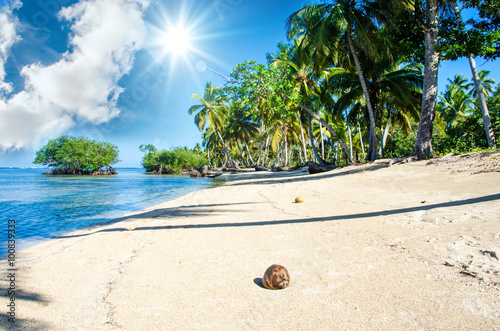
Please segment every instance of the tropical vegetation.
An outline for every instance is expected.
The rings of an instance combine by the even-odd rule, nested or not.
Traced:
[[[159,150],[153,145],[149,144],[147,145],[141,145],[140,149],[144,154],[141,164],[145,168],[147,172],[151,172],[161,174],[176,174],[180,173],[184,170],[191,168],[198,168],[209,163],[198,144],[194,149],[190,150],[185,147],[178,147],[167,150]]]
[[[286,27],[290,43],[278,43],[276,52],[267,54],[267,64],[249,61],[238,64],[231,73],[224,86],[216,87],[207,82],[203,96],[192,94],[197,103],[188,110],[202,134],[203,144],[209,163],[214,166],[287,166],[309,162],[340,164],[387,157],[401,157],[413,155],[423,158],[452,151],[467,151],[479,148],[495,148],[498,134],[498,101],[500,93],[486,71],[477,71],[475,57],[493,60],[500,56],[500,6],[496,2],[467,0],[461,2],[432,0],[418,1],[335,0],[309,5],[290,15]],[[461,57],[468,58],[471,69],[471,81],[462,76],[452,77],[442,95],[438,95],[437,78],[440,60],[455,60]],[[463,22],[462,10],[475,11],[475,17]]]
[[[36,157],[33,163],[52,167],[54,174],[90,175],[103,174],[112,174],[116,173],[111,166],[121,160],[118,159],[119,153],[117,146],[111,144],[106,142],[101,142],[87,139],[83,137],[64,136],[50,140],[46,145],[36,152]],[[105,171],[101,170],[106,167]]]

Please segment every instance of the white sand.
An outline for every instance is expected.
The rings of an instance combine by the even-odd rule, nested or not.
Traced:
[[[229,176],[231,180],[221,187],[200,191],[132,215],[114,224],[80,231],[32,247],[18,253],[20,269],[16,272],[17,300],[17,324],[27,329],[160,330],[208,329],[215,330],[268,329],[326,330],[337,329],[437,329],[500,330],[500,157],[488,155],[475,161],[467,158],[388,166],[373,165],[353,166],[316,175],[299,172],[242,174]],[[260,279],[267,267],[274,263],[285,265],[291,274],[290,286],[286,290],[272,291],[260,287]],[[0,304],[6,313],[7,299],[2,296]],[[293,201],[299,194],[305,203],[297,204]],[[9,327],[6,318],[2,318],[0,327]],[[0,266],[2,272],[8,268],[3,260]],[[4,276],[0,286],[8,286]]]

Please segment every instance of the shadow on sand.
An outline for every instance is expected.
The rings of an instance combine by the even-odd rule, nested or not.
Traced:
[[[192,224],[175,225],[153,226],[138,227],[133,229],[119,228],[104,229],[89,233],[62,236],[58,238],[67,238],[82,237],[102,232],[137,231],[189,229],[219,228],[265,226],[274,225],[295,224],[319,222],[337,221],[368,218],[401,214],[419,211],[426,211],[439,208],[447,208],[493,201],[500,200],[500,193],[480,197],[435,204],[422,204],[418,206],[371,212],[340,215],[335,215],[326,217],[308,218],[302,218],[283,220],[270,220],[250,222],[232,223]],[[155,210],[123,218],[116,221],[128,219],[158,217],[199,216],[203,216],[210,213],[238,212],[235,210],[219,209],[221,210],[208,209],[208,207],[226,207],[230,204],[211,204],[207,205],[185,206],[167,209]],[[253,203],[238,203],[241,204],[255,204]],[[247,212],[242,210],[240,212]]]

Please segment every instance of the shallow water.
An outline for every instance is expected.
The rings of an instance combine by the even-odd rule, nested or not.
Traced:
[[[7,249],[7,220],[15,219],[16,250],[73,230],[104,222],[108,222],[129,212],[136,211],[173,199],[193,191],[216,186],[222,183],[222,179],[198,178],[194,179],[187,176],[163,176],[146,174],[143,169],[128,168],[124,169],[117,169],[119,175],[109,176],[53,176],[40,174],[47,169],[18,169],[0,168],[0,175],[0,252],[0,256],[5,256]]]

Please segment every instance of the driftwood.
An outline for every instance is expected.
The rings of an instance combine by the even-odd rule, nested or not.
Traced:
[[[206,164],[199,169],[191,168],[189,172],[190,177],[195,178],[206,177],[210,178],[214,178],[222,175],[222,172],[217,171],[213,171],[217,169],[215,169],[209,168]]]
[[[418,159],[416,156],[409,156],[411,157],[406,157],[391,159],[379,159],[374,161],[374,164],[386,164],[390,166],[401,163],[408,163],[414,161]]]
[[[337,168],[336,166],[332,165],[326,165],[322,166],[316,163],[312,162],[308,162],[308,166],[309,166],[308,170],[310,174],[312,174],[330,171]]]

